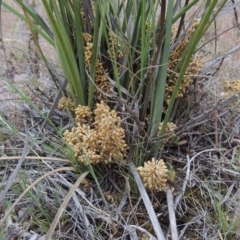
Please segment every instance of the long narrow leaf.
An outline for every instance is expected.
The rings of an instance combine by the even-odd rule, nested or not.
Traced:
[[[69,81],[70,85],[70,89],[72,93],[72,96],[77,96],[77,99],[74,99],[75,103],[78,103],[82,105],[86,105],[87,101],[86,96],[86,89],[84,89],[81,83],[78,67],[76,63],[75,57],[73,51],[71,41],[67,33],[61,18],[60,12],[58,7],[55,1],[51,1],[54,10],[54,14],[52,11],[50,5],[46,0],[42,0],[46,10],[54,32],[56,46],[57,54],[58,52],[60,62],[66,76]]]
[[[153,108],[151,114],[151,123],[150,127],[154,137],[155,135],[156,137],[157,133],[158,127],[162,117],[164,99],[165,91],[166,78],[167,76],[168,63],[170,52],[169,53],[171,38],[172,21],[173,11],[173,5],[174,1],[173,0],[169,0],[168,2],[168,6],[166,20],[166,26],[165,37],[162,55],[160,61],[160,66],[158,71],[158,75],[156,80],[155,89],[155,93],[153,101]]]
[[[218,2],[217,0],[216,0],[211,2],[211,3],[207,8],[205,13],[198,27],[191,38],[185,50],[186,54],[186,55],[183,62],[179,76],[173,91],[172,95],[164,120],[161,134],[163,134],[171,113],[173,106],[175,100],[177,95],[178,90],[181,84],[187,68],[189,64],[196,47],[201,38],[202,35],[205,29],[205,27],[213,11],[213,10]]]

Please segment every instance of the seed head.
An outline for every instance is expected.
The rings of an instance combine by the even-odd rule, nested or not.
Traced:
[[[150,161],[145,162],[143,167],[139,167],[137,168],[142,179],[145,187],[150,190],[153,191],[165,191],[166,189],[166,184],[168,177],[168,170],[166,165],[162,159],[160,160],[155,160],[155,158],[151,158],[153,159]]]

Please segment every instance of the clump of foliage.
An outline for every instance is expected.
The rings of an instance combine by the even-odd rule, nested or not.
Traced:
[[[75,109],[76,119],[76,125],[78,126],[72,128],[71,131],[68,130],[64,132],[64,136],[66,140],[73,150],[74,150],[75,156],[79,161],[86,165],[90,164],[96,164],[102,162],[106,163],[117,162],[121,161],[126,155],[127,146],[125,142],[125,136],[124,129],[120,125],[120,119],[117,115],[115,110],[111,110],[107,105],[102,102],[97,105],[93,115],[88,107],[84,106],[79,106]]]
[[[167,197],[171,198],[169,180],[174,180],[175,172],[172,168],[168,169],[164,161],[158,157],[163,147],[176,137],[177,124],[180,118],[187,118],[188,110],[184,111],[180,114],[178,108],[182,100],[186,99],[186,95],[198,73],[203,68],[202,57],[196,50],[203,36],[222,8],[226,5],[227,1],[220,1],[216,0],[199,2],[198,0],[186,1],[185,6],[181,6],[180,1],[169,0],[155,1],[143,0],[139,1],[131,0],[127,1],[49,0],[42,1],[50,27],[43,19],[26,1],[15,0],[23,8],[24,16],[18,13],[4,2],[3,5],[27,22],[38,50],[54,81],[56,76],[47,59],[47,55],[42,49],[37,36],[41,35],[56,51],[66,81],[56,85],[65,96],[60,101],[57,97],[53,106],[59,102],[59,109],[69,110],[74,120],[74,126],[63,132],[63,137],[72,149],[76,160],[89,167],[90,170],[97,183],[95,172],[97,168],[96,164],[102,163],[103,168],[112,163],[118,165],[128,162],[136,181],[138,176],[133,166],[137,165],[139,173],[146,188],[152,192],[167,191]],[[156,230],[158,226],[154,226],[158,239],[163,239],[161,232]],[[129,168],[124,173],[129,173]]]

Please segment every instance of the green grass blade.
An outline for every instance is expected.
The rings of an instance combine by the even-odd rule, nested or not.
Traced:
[[[197,2],[199,2],[199,0],[193,0],[193,1],[183,8],[174,16],[173,17],[173,24],[183,15],[192,7],[196,5]]]
[[[50,5],[47,0],[43,0],[43,3],[50,21],[51,23],[55,38],[56,48],[59,58],[62,67],[67,78],[69,82],[70,90],[73,97],[76,96],[76,98],[74,98],[75,104],[87,105],[86,93],[86,89],[83,88],[80,77],[78,68],[72,46],[70,38],[67,34],[67,30],[66,30],[61,16],[60,11],[55,1],[51,1],[52,6],[54,11],[54,14]]]
[[[80,6],[78,2],[76,1],[73,2],[74,20],[74,24],[76,30],[77,28],[77,31],[74,31],[76,40],[76,57],[78,60],[78,68],[83,70],[79,72],[80,76],[81,84],[83,87],[83,89],[87,89],[86,76],[85,71],[83,71],[85,69],[84,54],[84,46],[82,34],[83,34],[82,23],[81,17],[79,13],[80,11]]]
[[[170,102],[166,112],[166,116],[165,116],[161,134],[163,134],[165,130],[166,125],[169,120],[177,94],[178,90],[181,85],[184,75],[189,64],[192,56],[194,53],[195,49],[203,34],[206,29],[205,28],[214,9],[218,2],[219,1],[215,0],[211,2],[211,3],[206,10],[206,11],[198,27],[194,33],[187,46],[183,54],[183,63],[181,66],[181,70],[178,79],[174,88]]]
[[[171,38],[172,21],[173,11],[173,6],[174,2],[175,1],[171,0],[167,2],[169,3],[168,4],[166,22],[166,27],[164,44],[163,46],[162,55],[160,61],[160,66],[159,68],[155,86],[155,92],[153,102],[153,108],[151,114],[151,122],[150,127],[154,137],[155,135],[156,137],[157,133],[158,127],[161,120],[163,108],[165,89],[166,79],[167,75],[168,63],[170,53],[169,53]]]

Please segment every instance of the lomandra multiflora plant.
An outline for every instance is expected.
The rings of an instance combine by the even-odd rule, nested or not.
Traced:
[[[187,0],[184,5],[179,1],[168,0],[156,1],[144,0],[112,1],[98,0],[93,1],[85,0],[43,0],[42,4],[46,12],[49,25],[36,12],[27,1],[15,0],[23,9],[24,15],[20,14],[3,2],[3,6],[9,9],[27,22],[39,51],[51,74],[55,75],[47,60],[47,54],[43,51],[36,37],[36,32],[44,38],[56,49],[57,55],[68,84],[68,97],[60,101],[60,108],[68,108],[75,118],[76,126],[64,133],[64,137],[73,149],[78,160],[85,164],[103,162],[107,163],[120,158],[126,158],[128,152],[131,159],[136,148],[146,160],[156,158],[160,150],[174,135],[175,108],[180,104],[193,79],[202,67],[201,57],[196,49],[203,35],[221,10],[227,2],[217,0],[209,1]],[[119,140],[118,146],[112,147],[112,152],[103,144],[104,138],[101,134],[109,135],[109,142]],[[103,119],[108,119],[110,127],[102,123]],[[85,115],[80,116],[78,111],[86,111]],[[100,106],[105,115],[98,113]],[[136,164],[142,164],[132,157]],[[120,135],[115,137],[114,132]],[[84,158],[84,154],[89,156]]]

